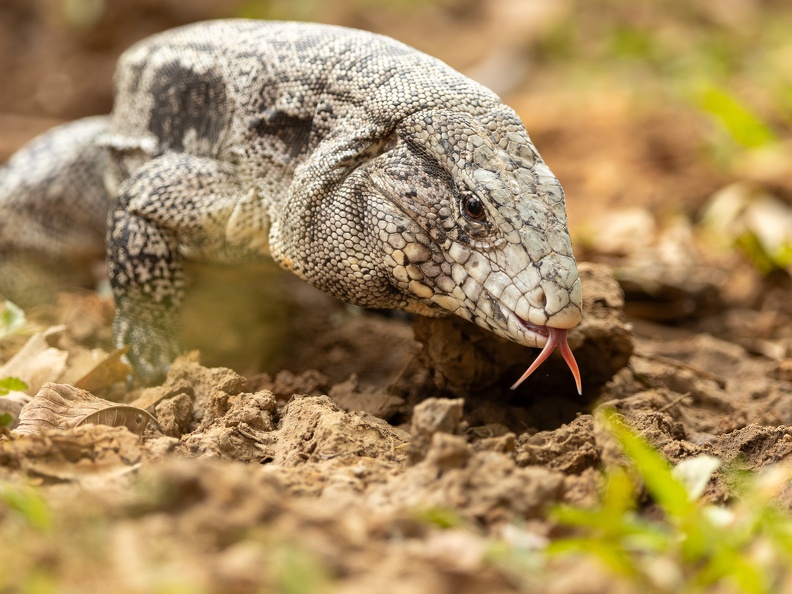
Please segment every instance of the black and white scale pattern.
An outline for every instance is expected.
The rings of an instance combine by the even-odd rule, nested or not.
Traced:
[[[563,189],[537,153],[517,115],[493,93],[434,58],[384,36],[326,25],[228,20],[196,24],[156,35],[133,46],[119,59],[113,115],[83,120],[54,129],[19,152],[0,173],[0,290],[12,298],[31,289],[20,275],[20,262],[34,261],[43,266],[80,262],[101,248],[104,230],[108,268],[117,307],[115,330],[118,344],[132,343],[131,359],[144,382],[160,378],[179,349],[176,322],[184,292],[183,259],[240,262],[269,256],[318,288],[348,302],[368,307],[399,308],[432,316],[451,312],[523,345],[543,346],[547,327],[571,328],[581,320],[581,288],[567,228]]]

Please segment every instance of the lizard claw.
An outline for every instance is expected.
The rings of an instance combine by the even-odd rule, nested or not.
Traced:
[[[575,379],[578,394],[582,395],[581,379],[578,367],[576,361],[567,341],[568,329],[562,329],[547,327],[548,337],[546,344],[536,359],[519,379],[510,388],[514,390],[542,364],[549,356],[552,352],[558,346],[563,357],[570,369]]]

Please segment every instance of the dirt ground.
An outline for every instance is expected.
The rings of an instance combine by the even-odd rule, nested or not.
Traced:
[[[387,32],[496,83],[524,120],[540,152],[563,183],[584,287],[584,322],[569,335],[584,380],[581,398],[563,361],[556,355],[515,392],[508,388],[539,352],[515,346],[460,320],[418,318],[345,306],[269,265],[238,270],[195,265],[184,319],[186,343],[195,351],[177,361],[163,386],[129,391],[122,383],[98,383],[92,396],[148,410],[157,423],[130,417],[123,427],[79,422],[101,405],[68,384],[111,348],[112,302],[101,292],[64,293],[57,304],[28,312],[30,332],[0,340],[0,360],[28,383],[36,405],[17,431],[0,438],[0,592],[99,592],[212,592],[476,593],[612,591],[603,570],[560,560],[552,567],[535,568],[530,554],[560,533],[546,511],[559,502],[587,505],[597,500],[602,467],[619,455],[593,413],[601,406],[614,407],[673,463],[702,452],[720,457],[728,468],[758,468],[790,458],[792,448],[792,282],[783,270],[764,276],[744,256],[709,239],[701,215],[716,196],[762,189],[789,206],[791,177],[735,175],[705,159],[706,123],[683,111],[593,92],[581,98],[560,93],[539,73],[535,87],[516,85],[497,75],[506,60],[485,50],[518,34],[498,27],[494,13],[471,4],[434,14],[442,24],[432,35],[357,9],[332,14],[335,22]],[[0,5],[0,71],[8,74],[0,90],[0,161],[52,123],[110,109],[112,64],[118,51],[149,32],[210,16],[226,16],[223,2],[160,2],[108,3],[98,25],[87,20],[78,34],[52,14],[52,1]],[[39,526],[21,524],[2,493],[38,486],[53,514]],[[729,501],[731,488],[717,472],[704,495],[713,502]],[[455,35],[475,29],[480,34],[458,53],[446,49]],[[16,417],[26,397],[12,394],[0,401]],[[17,354],[28,339],[37,343],[21,356]],[[56,419],[43,430],[41,417]]]

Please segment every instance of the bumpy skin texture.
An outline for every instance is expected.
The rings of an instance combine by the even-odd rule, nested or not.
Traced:
[[[157,381],[180,348],[176,322],[184,293],[183,259],[238,262],[269,256],[320,289],[346,301],[366,307],[403,309],[428,315],[453,313],[526,346],[544,346],[548,328],[571,328],[581,320],[581,288],[567,228],[563,190],[534,147],[518,117],[496,95],[437,60],[384,36],[332,26],[231,20],[202,23],[156,35],[130,48],[121,58],[116,75],[116,98],[108,129],[97,120],[78,122],[50,135],[90,144],[89,186],[95,186],[97,164],[103,170],[109,210],[106,239],[108,269],[117,307],[115,330],[118,343],[132,343],[131,360],[143,381]],[[80,188],[73,171],[63,173],[63,156],[76,151],[47,140],[54,148],[43,160],[71,188]],[[0,217],[8,208],[9,198],[25,191],[4,180],[21,172],[13,160],[0,179]],[[0,248],[13,244],[3,232]]]
[[[106,150],[96,144],[96,138],[108,128],[108,117],[94,117],[56,128],[36,139],[12,157],[5,167],[0,167],[0,293],[19,304],[27,304],[44,300],[51,293],[64,285],[91,281],[90,263],[104,255],[104,230],[109,199],[103,183],[107,162]]]

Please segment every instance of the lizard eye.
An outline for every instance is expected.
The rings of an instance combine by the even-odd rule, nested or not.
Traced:
[[[485,220],[486,214],[483,202],[478,198],[472,195],[465,195],[462,200],[462,209],[465,217],[471,220],[479,222]]]

